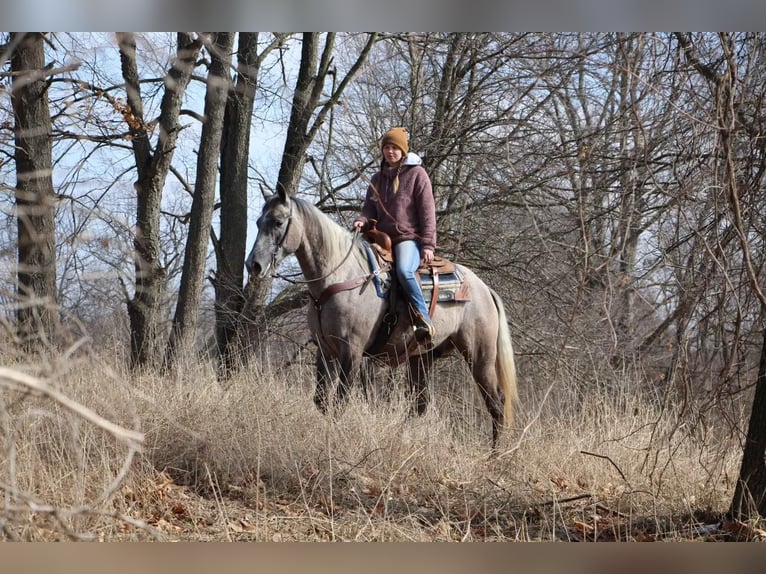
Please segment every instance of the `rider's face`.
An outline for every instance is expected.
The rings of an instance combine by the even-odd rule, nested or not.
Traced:
[[[392,166],[398,163],[402,159],[403,153],[401,149],[397,146],[393,144],[388,143],[383,146],[382,150],[383,156],[387,163]]]

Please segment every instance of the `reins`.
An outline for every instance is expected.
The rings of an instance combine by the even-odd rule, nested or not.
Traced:
[[[293,279],[285,275],[275,272],[270,275],[274,278],[278,278],[286,281],[292,284],[308,284],[325,279],[333,274],[341,268],[353,251],[358,233],[355,229],[354,233],[354,237],[351,242],[349,249],[341,261],[330,271],[322,276],[311,279],[306,279],[302,280],[298,279]],[[286,231],[280,242],[279,246],[281,249],[281,244],[285,238],[287,233]],[[292,275],[300,275],[298,272]],[[276,259],[276,252],[275,254],[273,259]],[[275,269],[276,269],[276,266],[271,266]]]
[[[293,216],[293,201],[291,198],[290,203],[290,212],[287,227],[280,240],[276,243],[277,247],[272,258],[272,267],[274,271],[271,276],[288,282],[292,284],[301,284],[308,285],[323,280],[337,272],[346,262],[357,245],[357,239],[360,231],[354,229],[353,235],[349,248],[342,260],[330,271],[319,277],[300,280],[281,274],[276,271],[277,266],[273,264],[276,261],[277,253],[286,239]],[[332,284],[325,288],[320,295],[315,298],[309,291],[309,296],[317,310],[321,310],[322,305],[328,301],[333,295],[341,291],[350,290],[360,287],[372,279],[376,275],[377,271],[372,271],[366,275],[342,282],[338,283]]]

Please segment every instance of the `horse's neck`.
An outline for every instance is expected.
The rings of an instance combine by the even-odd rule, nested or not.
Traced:
[[[323,261],[320,254],[316,253],[315,246],[303,241],[295,254],[303,275],[306,280],[311,281],[317,280],[327,273],[324,269]]]
[[[305,226],[303,238],[298,249],[295,254],[305,279],[311,282],[308,287],[320,290],[328,285],[349,279],[354,273],[358,275],[359,271],[353,254],[348,252],[355,248],[353,240],[349,235],[348,244],[339,249],[337,236],[333,234],[334,230],[322,225],[315,225],[310,228]]]

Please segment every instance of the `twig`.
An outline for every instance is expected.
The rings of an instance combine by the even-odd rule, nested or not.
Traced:
[[[10,495],[15,499],[19,500],[21,504],[9,505],[4,505],[4,511],[9,514],[33,514],[49,516],[56,524],[57,528],[65,535],[74,540],[93,540],[95,535],[88,533],[81,533],[71,529],[66,523],[77,516],[95,516],[104,517],[123,522],[143,531],[156,540],[162,540],[162,534],[143,521],[117,511],[103,511],[95,509],[93,505],[83,505],[75,507],[64,508],[53,505],[46,504],[35,499],[34,496],[20,490],[15,486],[0,481],[0,491]],[[17,533],[4,522],[2,530],[11,540],[21,540]]]
[[[485,479],[491,484],[505,493],[510,496],[511,494],[508,490],[489,477]]]
[[[621,518],[628,518],[627,514],[611,509],[602,503],[598,502],[593,505],[595,509],[599,510],[603,512],[617,516]]]
[[[229,517],[223,502],[223,498],[216,480],[214,480],[207,463],[205,463],[204,467],[210,488],[211,488],[218,511],[226,527],[224,532],[228,542],[233,542],[230,533],[230,524]]]
[[[497,454],[496,458],[499,460],[510,455],[519,450],[526,434],[532,426],[542,415],[543,408],[555,384],[555,380],[547,389],[541,401],[538,409],[535,415],[524,428],[514,446],[504,452]]]
[[[336,475],[339,478],[345,475],[349,475],[354,469],[360,467],[364,461],[377,451],[382,451],[383,449],[378,447],[373,449],[368,452],[360,459],[355,463],[351,463],[347,461],[334,457],[337,462],[347,465],[349,468]]]
[[[628,482],[624,474],[618,466],[609,456],[593,453],[586,451],[581,450],[580,453],[582,454],[591,456],[608,460],[617,471],[625,482],[628,483]]]
[[[555,504],[564,504],[584,499],[593,497],[593,493],[584,493],[572,497],[561,499],[555,499],[547,501],[541,503],[537,503],[533,506],[549,506]]]
[[[116,439],[136,448],[144,442],[144,433],[122,427],[106,419],[90,409],[68,397],[39,379],[18,371],[7,368],[0,367],[0,378],[41,393],[55,401],[67,409],[112,434]]]

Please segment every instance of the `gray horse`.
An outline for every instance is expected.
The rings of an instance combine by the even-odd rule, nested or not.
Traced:
[[[268,197],[257,222],[258,234],[245,264],[251,276],[264,276],[289,254],[295,254],[309,291],[308,324],[317,346],[315,404],[325,414],[331,407],[342,408],[351,383],[358,374],[363,358],[374,345],[380,325],[389,310],[388,300],[381,298],[372,283],[374,277],[363,242],[350,231],[339,225],[310,203],[279,193]],[[458,266],[470,286],[470,302],[439,303],[433,317],[436,332],[432,348],[427,349],[415,343],[407,317],[406,304],[401,302],[397,307],[399,317],[386,344],[374,356],[396,366],[408,362],[408,390],[414,401],[414,409],[419,415],[424,413],[429,399],[427,377],[434,360],[456,349],[467,361],[492,419],[492,447],[496,446],[501,430],[512,423],[512,405],[518,400],[513,349],[503,304],[499,296],[468,268]],[[334,406],[327,389],[337,381]]]

